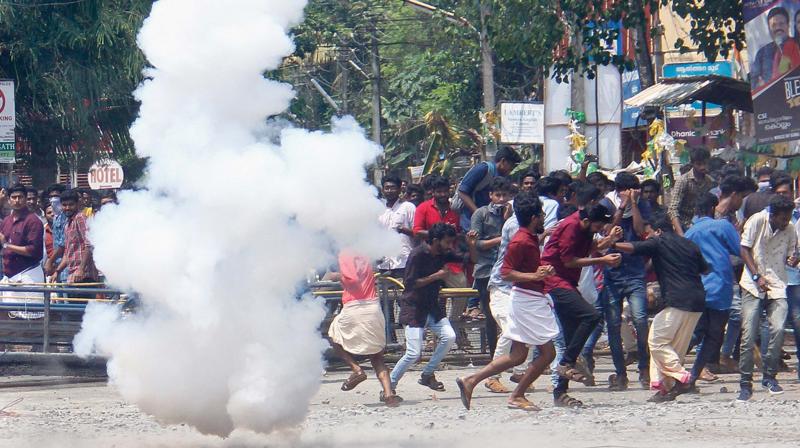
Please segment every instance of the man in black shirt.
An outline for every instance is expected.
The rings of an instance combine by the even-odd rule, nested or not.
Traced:
[[[452,252],[457,236],[456,230],[453,226],[443,223],[435,223],[428,231],[426,242],[413,249],[407,260],[404,281],[404,292],[400,302],[399,322],[405,327],[406,351],[390,373],[391,387],[394,392],[399,381],[407,370],[420,359],[425,328],[430,329],[439,340],[428,363],[423,370],[418,383],[438,391],[444,391],[444,385],[435,378],[434,372],[455,341],[455,333],[438,300],[440,290],[449,271],[444,267],[446,263],[461,263],[468,261]],[[475,263],[477,256],[475,245],[477,235],[474,231],[467,234],[471,261]]]
[[[651,388],[659,391],[648,401],[657,402],[673,401],[677,395],[687,390],[692,374],[683,367],[686,352],[696,325],[705,307],[705,293],[701,276],[710,270],[698,246],[689,240],[674,233],[670,220],[665,214],[653,216],[647,230],[651,237],[644,241],[631,243],[615,243],[614,248],[623,252],[651,257],[661,288],[666,308],[654,317],[648,340],[651,357],[650,370]]]

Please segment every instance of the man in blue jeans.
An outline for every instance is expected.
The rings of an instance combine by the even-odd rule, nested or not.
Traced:
[[[788,312],[786,285],[788,279],[786,265],[797,266],[797,235],[793,226],[789,226],[794,206],[793,200],[781,195],[776,195],[769,201],[769,208],[751,216],[745,224],[741,239],[741,255],[746,267],[739,282],[742,289],[742,324],[741,351],[739,365],[741,375],[739,401],[747,401],[753,396],[752,386],[754,366],[754,348],[756,337],[760,330],[761,313],[765,311],[769,324],[769,338],[767,351],[764,355],[762,385],[772,395],[784,393],[776,378],[779,368],[785,325]]]
[[[692,369],[688,390],[696,391],[696,382],[705,367],[718,355],[723,342],[724,334],[733,297],[733,267],[730,256],[738,256],[740,252],[740,239],[736,228],[726,219],[713,219],[719,201],[713,193],[704,193],[697,198],[697,216],[693,221],[692,227],[686,232],[685,237],[696,244],[701,251],[712,270],[702,278],[704,288],[706,292],[705,307],[695,330],[695,341],[700,347]]]
[[[622,345],[621,332],[623,301],[627,300],[631,308],[637,339],[639,382],[643,388],[649,389],[650,383],[649,372],[647,294],[645,278],[645,261],[643,257],[623,253],[619,267],[606,266],[604,272],[604,313],[608,330],[609,344],[616,373],[609,377],[609,389],[613,391],[627,390],[628,384],[624,350]],[[612,226],[622,227],[624,242],[640,242],[645,230],[645,220],[650,216],[648,203],[640,198],[639,182],[636,176],[623,172],[617,175],[615,179],[616,189],[608,194],[601,202],[613,215]]]
[[[399,381],[407,370],[420,359],[424,338],[424,331],[427,327],[437,336],[438,342],[429,362],[424,368],[418,383],[438,391],[444,391],[444,385],[435,378],[434,372],[455,341],[455,333],[438,300],[440,290],[449,272],[445,267],[446,263],[467,261],[452,252],[457,235],[455,227],[444,223],[436,223],[427,231],[427,241],[412,250],[407,261],[404,282],[405,289],[400,302],[399,322],[405,327],[406,351],[390,374],[391,388],[394,392]],[[475,232],[469,232],[468,237],[471,261],[475,261],[477,257],[475,246],[476,236]]]

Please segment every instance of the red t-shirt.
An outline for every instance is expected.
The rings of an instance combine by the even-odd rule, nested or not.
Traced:
[[[353,301],[364,300],[368,300],[377,298],[374,275],[369,258],[344,251],[339,255],[339,270],[341,274],[341,282],[343,287],[342,302],[344,304]]]
[[[525,273],[532,273],[537,271],[540,265],[540,259],[539,242],[538,237],[530,232],[527,228],[521,227],[511,240],[508,245],[501,269],[501,275],[505,276],[512,270]],[[525,289],[539,292],[543,292],[544,282],[525,282],[523,283],[515,282],[514,286]]]
[[[413,232],[416,234],[421,231],[427,231],[435,224],[441,222],[454,226],[457,232],[461,233],[460,220],[460,216],[451,209],[448,209],[443,218],[433,198],[422,203],[416,208],[413,227]],[[463,267],[456,263],[450,263],[446,265],[450,271],[454,273],[462,273]]]
[[[544,248],[541,258],[542,265],[550,265],[554,267],[555,274],[545,278],[545,292],[548,293],[554,289],[560,288],[565,289],[576,289],[579,281],[582,268],[567,268],[564,263],[573,259],[587,257],[590,253],[594,234],[588,229],[584,230],[581,226],[580,212],[575,212],[558,224]]]

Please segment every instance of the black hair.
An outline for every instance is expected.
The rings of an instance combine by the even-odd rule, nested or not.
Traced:
[[[734,174],[735,175],[729,175],[722,179],[719,186],[722,195],[727,197],[731,194],[736,193],[742,193],[748,191],[750,188],[750,183],[742,176]]]
[[[744,183],[746,186],[745,192],[749,192],[752,193],[758,191],[758,184],[755,179],[748,177],[744,177]]]
[[[382,180],[382,185],[386,186],[385,185],[386,183],[390,183],[394,184],[398,187],[400,187],[402,183],[401,179],[399,177],[392,175],[388,176],[385,176]]]
[[[422,186],[418,184],[414,184],[412,183],[407,185],[406,190],[406,196],[410,196],[411,193],[416,193],[422,196],[424,196],[424,192],[425,192]]]
[[[558,170],[552,171],[549,175],[549,177],[558,179],[561,183],[565,185],[569,185],[573,180],[569,173],[565,170]]]
[[[691,164],[686,164],[688,165],[684,165],[680,166],[679,171],[681,175],[687,173],[693,169],[691,168],[693,168]]]
[[[530,170],[522,174],[520,178],[519,178],[521,183],[525,178],[529,177],[533,177],[534,181],[538,181],[541,177],[540,172]]]
[[[543,177],[538,181],[537,186],[538,193],[543,196],[555,196],[563,183],[560,180],[554,177],[548,177]]]
[[[59,193],[59,195],[66,190],[66,186],[65,186],[61,184],[52,184],[47,188],[46,192],[49,197],[53,191],[55,191]]]
[[[709,192],[701,194],[696,200],[695,205],[695,211],[696,215],[702,217],[709,216],[714,217],[714,210],[719,203],[717,196]]]
[[[709,158],[708,165],[708,170],[711,172],[718,172],[722,170],[726,163],[722,158],[715,156]]]
[[[766,176],[770,176],[774,173],[774,169],[768,166],[763,166],[757,170],[756,177],[761,178],[759,177]]]
[[[496,177],[492,179],[489,190],[491,192],[511,192],[512,188],[513,188],[512,183],[508,178],[502,177]]]
[[[440,240],[446,237],[455,237],[457,234],[455,227],[446,223],[440,222],[431,226],[431,227],[428,231],[428,235],[427,240],[430,244],[435,238]]]
[[[646,179],[639,185],[642,190],[647,187],[652,187],[657,192],[655,193],[660,193],[661,188],[660,187],[659,183],[653,179]]]
[[[703,147],[699,147],[691,149],[690,157],[691,163],[702,162],[707,162],[711,157],[709,150]]]
[[[612,216],[608,209],[604,206],[600,204],[588,207],[580,211],[580,219],[587,219],[591,222],[595,222],[610,223],[612,219]]]
[[[530,192],[521,192],[514,198],[514,212],[520,227],[528,227],[530,224],[533,217],[541,216],[542,212],[542,206],[541,202],[536,195]]]
[[[787,184],[791,186],[792,182],[792,178],[789,175],[782,171],[775,171],[770,177],[770,186],[773,191],[779,187],[783,185]]]
[[[69,189],[62,192],[61,197],[61,201],[62,203],[70,201],[79,202],[80,199],[80,195],[78,191],[74,189]]]
[[[16,183],[7,189],[7,195],[10,197],[13,193],[17,193],[20,192],[25,196],[28,190],[24,185],[20,183]]]
[[[26,196],[32,193],[38,198],[39,197],[39,193],[36,189],[31,187],[26,189]]]
[[[790,20],[788,11],[783,7],[779,6],[771,9],[768,14],[767,19],[768,20],[778,15],[782,15],[786,18],[787,22]]]
[[[665,232],[675,232],[671,221],[667,214],[662,212],[655,213],[649,218],[648,223],[653,230]]]
[[[601,179],[604,183],[608,180],[607,176],[601,172],[597,171],[591,173],[586,176],[587,181],[594,183]]]
[[[621,172],[615,176],[615,185],[617,190],[638,189],[640,185],[638,178],[634,175],[626,172]]]
[[[721,168],[720,173],[722,178],[733,175],[743,176],[743,172],[737,164],[728,163]]]
[[[578,211],[578,207],[572,204],[562,204],[558,206],[557,215],[557,220],[560,221],[573,214]]]
[[[499,149],[495,155],[494,159],[496,163],[497,163],[504,159],[511,163],[513,165],[518,165],[522,160],[519,154],[512,148],[507,146],[504,146]]]
[[[421,187],[422,187],[424,191],[430,191],[433,189],[431,185],[431,182],[436,175],[431,175],[424,178],[421,183]]]
[[[445,188],[450,189],[450,181],[447,177],[438,175],[434,175],[429,178],[428,188],[431,190],[437,190],[435,189]]]
[[[793,201],[786,197],[781,195],[774,195],[770,200],[769,204],[770,210],[770,214],[775,213],[790,213],[794,210],[795,206]]]
[[[576,196],[576,201],[577,205],[581,207],[585,207],[593,201],[598,200],[602,195],[602,191],[593,185],[588,183],[582,185],[577,189]]]

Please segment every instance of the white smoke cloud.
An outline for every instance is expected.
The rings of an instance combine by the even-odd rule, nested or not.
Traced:
[[[85,356],[95,351],[110,357],[109,375],[124,397],[164,423],[189,423],[204,433],[225,436],[238,427],[265,433],[299,424],[306,415],[309,402],[318,389],[322,367],[321,351],[326,347],[317,327],[325,312],[319,303],[295,300],[295,288],[310,268],[332,263],[336,247],[350,247],[375,258],[398,251],[398,236],[379,227],[375,218],[384,209],[371,186],[364,182],[365,168],[380,153],[351,117],[334,121],[332,133],[283,128],[278,145],[262,137],[271,134],[265,118],[286,110],[293,95],[291,86],[264,79],[263,71],[276,68],[293,47],[286,30],[300,21],[305,0],[159,0],[143,26],[138,41],[153,67],[135,96],[142,102],[140,115],[131,130],[139,154],[150,158],[145,190],[120,194],[120,205],[102,210],[92,222],[90,233],[96,262],[113,286],[140,293],[146,312],[122,319],[103,306],[89,306],[75,349]]]

